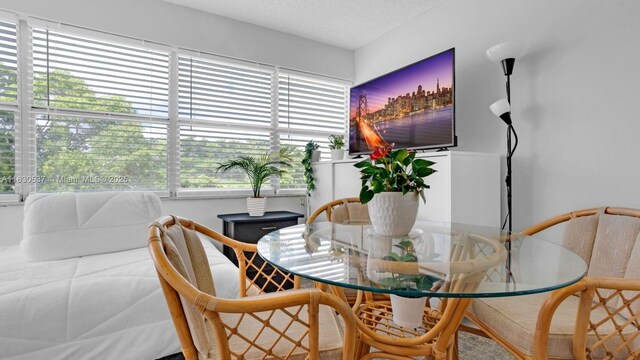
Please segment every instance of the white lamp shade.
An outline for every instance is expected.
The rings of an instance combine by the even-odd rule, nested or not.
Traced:
[[[490,109],[495,116],[499,117],[504,114],[510,112],[510,105],[506,98],[502,98],[502,99],[495,101],[494,103],[490,105]]]
[[[491,60],[497,62],[501,61],[505,59],[512,58],[516,59],[520,57],[524,54],[525,48],[522,44],[517,43],[508,41],[493,46],[486,51],[487,57]]]

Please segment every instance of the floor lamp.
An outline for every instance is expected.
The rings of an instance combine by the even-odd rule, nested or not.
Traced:
[[[505,180],[507,195],[507,215],[502,225],[503,230],[508,223],[509,240],[513,230],[512,211],[512,158],[518,144],[518,137],[512,123],[511,112],[510,77],[513,71],[515,60],[523,54],[523,48],[517,44],[510,42],[505,42],[496,45],[490,48],[486,52],[487,56],[490,60],[501,63],[506,80],[506,91],[507,99],[503,98],[490,105],[490,109],[494,115],[502,119],[507,126],[507,155],[506,159],[507,169],[507,174]],[[506,267],[507,275],[507,283],[514,279],[511,269],[511,242],[507,240],[505,244],[507,251],[507,263]],[[515,141],[512,143],[512,136]]]
[[[486,51],[487,57],[491,60],[501,63],[506,80],[506,93],[507,97],[494,102],[490,107],[490,109],[494,115],[502,119],[508,127],[507,136],[507,155],[506,159],[507,167],[507,174],[505,180],[507,192],[507,215],[501,229],[504,229],[508,223],[508,231],[511,233],[513,229],[512,212],[512,158],[518,144],[518,138],[512,123],[511,114],[510,76],[512,74],[516,58],[520,57],[524,51],[522,47],[512,42],[506,42],[495,45]],[[508,242],[507,247],[510,251],[510,242]],[[512,143],[512,137],[516,140]]]

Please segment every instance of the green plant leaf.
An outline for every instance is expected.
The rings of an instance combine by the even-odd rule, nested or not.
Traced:
[[[413,243],[409,240],[405,239],[405,240],[400,241],[397,245],[403,249],[403,250],[407,251],[413,248]]]
[[[392,251],[393,252],[390,252],[388,256],[392,258],[394,262],[395,261],[400,261],[400,255],[399,255],[396,253]]]
[[[364,204],[368,203],[373,197],[374,196],[374,192],[371,190],[365,185],[361,190],[359,197],[361,202]]]
[[[362,174],[373,175],[377,173],[378,171],[376,167],[364,167],[366,168],[362,168],[360,171]]]
[[[400,261],[405,262],[417,262],[417,257],[413,254],[411,252],[400,257]]]
[[[423,291],[431,289],[433,287],[434,281],[433,279],[425,275],[421,275],[420,278],[415,281],[416,283],[417,289]]]
[[[388,288],[396,288],[400,286],[401,284],[399,280],[393,277],[386,277],[378,280],[378,283]]]
[[[428,160],[422,159],[416,159],[413,161],[413,165],[414,169],[416,167],[422,168],[425,167],[429,167],[435,164],[434,162]]]
[[[404,164],[404,160],[408,157],[409,153],[407,149],[401,149],[397,151],[397,156],[396,154],[395,160],[399,162],[400,163]]]
[[[363,168],[372,166],[372,165],[371,161],[367,159],[368,160],[363,160],[354,164],[353,166],[357,168]]]
[[[380,193],[384,191],[384,185],[380,182],[376,181],[371,183],[373,192],[377,194],[378,193]]]
[[[435,170],[427,167],[423,167],[415,168],[414,166],[413,170],[414,174],[419,177],[425,177],[430,175],[437,171]]]

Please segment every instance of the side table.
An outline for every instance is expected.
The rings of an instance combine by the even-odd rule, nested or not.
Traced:
[[[259,217],[254,216],[250,216],[246,213],[222,214],[217,216],[223,221],[223,235],[242,242],[256,244],[261,237],[273,231],[286,227],[298,224],[298,219],[303,217],[303,214],[287,211],[270,211]],[[237,259],[233,250],[225,246],[223,250],[224,255],[237,265]],[[247,276],[251,278],[255,275],[255,269],[247,269]],[[271,272],[272,267],[268,264],[264,272]]]

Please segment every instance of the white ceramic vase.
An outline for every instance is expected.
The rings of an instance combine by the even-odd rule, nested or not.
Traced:
[[[266,210],[267,201],[266,197],[250,197],[246,199],[247,203],[247,209],[250,216],[263,216]]]
[[[331,155],[332,161],[336,161],[343,160],[346,152],[344,149],[331,149]]]
[[[312,152],[311,161],[312,163],[319,162],[321,157],[321,151],[317,150],[315,150]]]
[[[372,200],[368,203],[368,209],[371,222],[375,232],[380,235],[389,236],[399,236],[409,234],[416,220],[419,204],[419,195],[415,192],[410,192],[404,195],[400,192],[383,192],[375,195]]]
[[[413,298],[409,298],[391,294],[390,297],[392,308],[393,322],[403,327],[410,328],[416,328],[422,326],[424,308],[426,304],[426,297]]]

